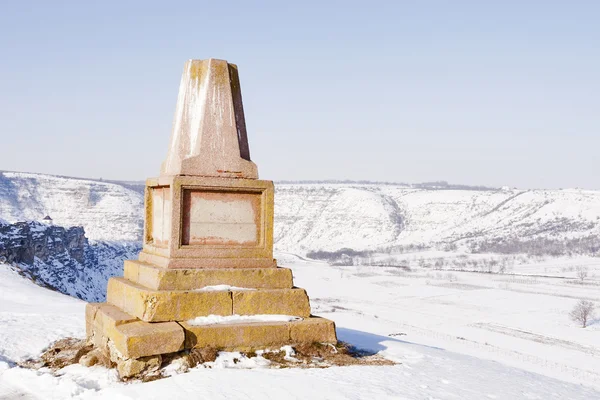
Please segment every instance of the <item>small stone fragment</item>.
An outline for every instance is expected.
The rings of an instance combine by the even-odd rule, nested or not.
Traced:
[[[80,358],[92,350],[92,345],[88,343],[84,340],[72,338],[65,338],[53,343],[49,349],[42,354],[41,359],[44,363],[44,366],[56,370],[72,364],[79,363]]]
[[[207,362],[211,362],[215,361],[218,355],[218,350],[214,348],[210,347],[206,347],[202,348],[194,348],[190,351],[189,358],[190,356],[191,365],[193,366]]]
[[[121,379],[142,378],[142,379],[146,376],[157,372],[161,366],[162,360],[162,356],[158,355],[156,356],[152,356],[135,359],[126,359],[117,361],[117,369]]]
[[[80,364],[86,367],[90,367],[95,365],[98,364],[99,360],[99,355],[100,351],[97,349],[95,349],[90,352],[86,354],[79,359],[79,364]]]

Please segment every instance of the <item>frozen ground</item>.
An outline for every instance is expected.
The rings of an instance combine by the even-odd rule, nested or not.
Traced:
[[[281,263],[293,267],[297,285],[308,289],[314,313],[336,320],[340,338],[362,348],[370,349],[400,363],[394,366],[340,367],[325,369],[266,369],[255,363],[243,364],[251,369],[225,368],[226,361],[211,369],[197,368],[188,373],[148,383],[123,384],[116,381],[115,373],[99,367],[87,369],[76,365],[64,369],[56,376],[46,371],[23,370],[13,362],[40,353],[45,346],[60,336],[84,336],[84,304],[80,301],[39,287],[17,275],[5,265],[0,265],[0,399],[97,399],[162,399],[166,398],[249,399],[279,398],[380,399],[600,399],[600,322],[596,321],[586,330],[579,328],[567,318],[567,313],[580,296],[600,301],[599,286],[569,284],[570,278],[513,277],[500,275],[462,272],[405,272],[398,268],[350,267],[333,267],[280,254]]]

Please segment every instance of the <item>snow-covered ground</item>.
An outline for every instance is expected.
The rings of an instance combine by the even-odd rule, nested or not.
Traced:
[[[0,399],[98,399],[161,399],[165,398],[250,399],[279,398],[376,399],[600,399],[600,321],[596,320],[586,329],[579,328],[566,316],[578,297],[600,302],[599,282],[591,278],[586,285],[575,285],[567,278],[513,277],[505,275],[459,272],[409,272],[389,267],[332,267],[322,263],[308,262],[291,255],[279,254],[280,263],[293,269],[297,286],[307,288],[314,313],[336,321],[340,339],[380,354],[400,363],[394,366],[362,366],[321,369],[268,369],[250,360],[241,366],[250,368],[227,368],[227,354],[212,369],[194,368],[191,372],[152,382],[123,384],[117,381],[114,372],[100,367],[86,368],[76,365],[65,368],[56,376],[46,371],[25,370],[14,365],[15,361],[39,354],[50,342],[63,336],[84,337],[84,302],[41,288],[18,275],[5,265],[0,266]]]

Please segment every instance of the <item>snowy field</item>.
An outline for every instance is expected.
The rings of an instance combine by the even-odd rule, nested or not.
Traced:
[[[588,278],[583,285],[574,283],[573,276],[557,277],[520,276],[480,273],[419,270],[410,272],[390,267],[331,267],[324,263],[308,262],[294,255],[277,254],[280,264],[293,268],[296,285],[308,289],[314,313],[336,321],[340,339],[399,362],[396,366],[338,367],[323,369],[268,369],[254,359],[233,365],[227,362],[232,354],[224,354],[212,369],[196,368],[187,373],[148,383],[119,383],[114,372],[100,367],[86,368],[77,365],[64,368],[56,376],[47,371],[25,370],[15,366],[16,361],[39,354],[49,343],[63,336],[84,337],[84,302],[38,287],[10,270],[7,265],[0,265],[0,399],[154,399],[177,398],[236,399],[292,398],[345,399],[600,399],[600,320],[595,320],[584,330],[568,319],[568,313],[579,298],[589,299],[600,305],[600,281],[592,260],[582,260],[596,276]],[[570,273],[569,260],[555,260],[564,264],[553,268],[551,261],[527,268],[530,274],[554,268]]]

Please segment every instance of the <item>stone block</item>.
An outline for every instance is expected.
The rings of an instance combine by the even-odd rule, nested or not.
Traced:
[[[113,305],[99,302],[96,306],[95,315],[92,324],[94,346],[105,354],[110,354],[109,343],[117,350],[120,358],[136,358],[179,351],[183,348],[184,338],[183,328],[175,322],[150,323],[141,321],[134,317],[122,311]]]
[[[185,65],[180,84],[178,98],[168,154],[161,168],[161,175],[194,175],[258,179],[257,167],[250,159],[249,149],[237,66],[226,61],[211,58],[206,60],[188,60]]]
[[[137,321],[137,318],[126,313],[117,307],[113,305],[108,304],[104,303],[100,303],[100,306],[96,315],[95,320],[95,324],[101,326],[105,329],[112,329],[120,325],[128,323]]]
[[[195,326],[190,325],[184,322],[180,324],[184,328],[186,337],[185,343],[185,347],[189,349],[196,347],[211,347],[223,350],[244,350],[266,348],[270,346],[280,346],[289,343],[289,327],[286,322],[222,324]]]
[[[143,321],[151,322],[172,321],[182,321],[192,319],[199,316],[216,315],[232,315],[232,304],[231,291],[162,291],[152,290],[123,278],[111,278],[108,283],[107,294],[107,302],[138,318]]]
[[[208,286],[225,284],[238,287],[251,288],[289,289],[293,287],[293,281],[292,270],[285,268],[249,268],[240,269],[236,268],[190,269],[170,269],[158,267],[135,260],[125,260],[124,277],[129,280],[151,289],[158,290],[189,290],[198,289]]]
[[[127,379],[136,377],[140,377],[144,374],[150,374],[158,371],[162,362],[162,357],[159,355],[156,356],[144,357],[137,359],[125,359],[117,361],[117,369],[120,379]]]
[[[300,321],[289,322],[290,330],[290,339],[292,343],[311,343],[315,342],[322,343],[337,343],[337,339],[334,322],[324,318],[313,317]]]
[[[305,317],[310,316],[310,308],[309,299],[305,290],[297,287],[292,289],[268,289],[252,291],[233,291],[233,314],[245,315],[268,314],[275,314]]]
[[[195,326],[183,321],[181,325],[185,331],[185,348],[190,349],[196,347],[200,348],[207,347],[217,348],[222,350],[243,351],[271,348],[290,344],[313,343],[337,343],[334,322],[323,318],[311,317],[300,321],[288,322],[253,322],[229,324],[219,324]]]
[[[184,349],[183,348],[185,336],[183,329],[178,323],[174,322],[149,323],[141,321],[137,321],[117,326],[114,334],[110,337],[118,351],[122,354],[124,358],[135,358],[176,352]]]
[[[87,303],[85,311],[86,329],[86,337],[89,341],[93,339],[94,329],[94,323],[97,311],[103,303]]]
[[[139,253],[139,260],[160,267],[178,269],[207,268],[238,268],[242,269],[259,268],[277,268],[276,260],[271,258],[245,257],[235,255],[236,251],[223,247],[218,249],[223,253],[231,253],[231,256],[225,257],[173,257],[160,254],[151,253],[146,249]]]

